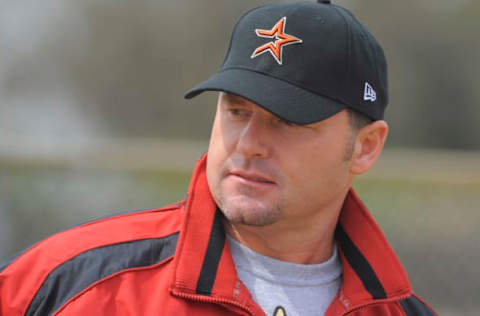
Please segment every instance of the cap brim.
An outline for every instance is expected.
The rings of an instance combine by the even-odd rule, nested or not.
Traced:
[[[245,98],[257,104],[268,111],[288,121],[298,124],[307,124],[323,120],[348,107],[339,102],[317,94],[308,91],[281,80],[253,71],[242,69],[227,69],[218,73],[191,89],[185,94],[185,98],[190,99],[205,91],[222,91],[232,93]]]

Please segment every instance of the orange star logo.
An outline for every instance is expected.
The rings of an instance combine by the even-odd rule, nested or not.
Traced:
[[[252,59],[266,52],[268,52],[272,55],[279,65],[282,65],[283,46],[302,43],[302,40],[291,35],[285,33],[286,17],[283,17],[277,22],[271,30],[255,29],[257,36],[267,38],[272,38],[276,39],[267,43],[255,49],[251,57]]]

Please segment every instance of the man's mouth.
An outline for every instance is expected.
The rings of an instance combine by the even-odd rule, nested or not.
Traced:
[[[230,175],[241,178],[247,181],[260,183],[265,184],[275,184],[275,182],[269,177],[265,175],[257,173],[247,172],[238,170],[234,170],[229,173],[229,175]]]

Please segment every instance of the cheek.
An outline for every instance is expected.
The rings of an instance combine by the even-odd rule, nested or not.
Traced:
[[[348,176],[348,165],[343,158],[344,156],[344,146],[341,144],[335,144],[332,146],[324,146],[320,144],[317,146],[311,147],[300,156],[298,151],[292,150],[292,156],[290,160],[290,166],[287,176],[295,186],[291,190],[296,194],[302,194],[302,191],[316,194],[326,194],[331,190],[340,186],[344,186],[345,181]]]
[[[226,161],[230,155],[232,144],[230,144],[228,135],[225,135],[220,119],[217,114],[212,129],[208,151],[207,162],[207,180],[210,188],[213,193],[219,185],[223,172],[225,168]]]
[[[208,149],[207,162],[207,177],[209,181],[218,173],[225,155],[223,150],[224,146],[222,141],[217,134],[219,134],[215,129],[215,125],[212,132]]]
[[[208,155],[215,155],[215,158],[221,158],[229,153],[235,145],[235,137],[233,129],[226,126],[224,119],[222,114],[217,113],[213,125],[210,139]]]
[[[347,189],[348,183],[347,175],[345,171],[345,167],[341,166],[339,161],[332,163],[323,159],[314,160],[310,158],[309,167],[299,165],[297,170],[291,178],[291,185],[287,191],[286,198],[289,208],[302,209],[304,214],[315,214],[320,209],[327,207],[334,201]]]

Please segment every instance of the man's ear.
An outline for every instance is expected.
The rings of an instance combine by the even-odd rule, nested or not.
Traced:
[[[388,126],[386,122],[382,120],[375,121],[359,130],[355,142],[354,153],[350,165],[350,172],[356,175],[361,174],[369,170],[377,160],[383,149],[388,133]]]

